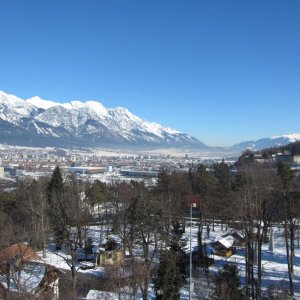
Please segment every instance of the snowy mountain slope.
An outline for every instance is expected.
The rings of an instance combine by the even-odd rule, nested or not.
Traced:
[[[103,146],[166,147],[200,147],[205,148],[206,146],[195,138],[170,128],[166,128],[156,123],[146,121],[131,113],[125,108],[105,108],[101,103],[94,101],[80,102],[82,101],[73,101],[69,103],[57,103],[53,101],[44,100],[37,96],[24,100],[15,96],[0,92],[0,122],[0,129],[2,129],[0,137],[0,144],[4,136],[16,144],[32,143],[32,144],[39,139],[46,145],[58,144],[72,146],[72,145],[93,146]],[[23,133],[15,137],[14,133],[19,131]],[[26,134],[31,138],[25,139]]]
[[[0,117],[1,119],[12,123],[16,125],[17,125],[20,120],[21,119],[25,117],[35,117],[40,112],[39,108],[29,103],[24,102],[22,99],[12,95],[5,94],[4,92],[0,92]]]
[[[278,136],[274,136],[270,138],[273,140],[278,141],[281,139],[285,139],[284,140],[288,141],[288,143],[290,143],[295,142],[300,140],[300,133],[292,133],[290,134]]]
[[[25,102],[29,103],[39,108],[43,109],[47,109],[54,106],[57,106],[57,103],[53,101],[48,100],[44,100],[37,96],[30,98],[25,100]]]
[[[300,141],[300,134],[294,133],[290,133],[292,134],[274,136],[269,138],[264,138],[254,141],[246,141],[232,146],[231,148],[237,150],[242,150],[246,149],[253,150],[259,150],[263,149],[268,148],[285,145],[292,143],[296,141]]]

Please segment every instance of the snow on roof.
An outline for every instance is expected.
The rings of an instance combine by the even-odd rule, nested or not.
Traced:
[[[117,300],[119,299],[117,295],[117,294],[109,292],[103,291],[94,290],[90,290],[87,295],[86,299],[89,300]]]
[[[105,252],[105,248],[103,247],[98,247],[97,249],[96,247],[95,253],[104,252]]]
[[[35,293],[46,273],[47,269],[47,265],[43,263],[40,257],[36,253],[29,245],[25,244],[15,244],[0,251],[0,264],[6,265],[7,263],[13,267],[21,266],[20,270],[17,273],[16,270],[12,270],[10,276],[9,289],[13,292],[21,292],[33,294]],[[8,288],[7,285],[7,279],[6,275],[0,275],[0,283],[4,288]]]
[[[214,242],[217,242],[221,244],[225,247],[228,248],[232,247],[233,244],[235,240],[234,237],[230,236],[226,236],[228,237],[224,237]]]
[[[24,265],[23,269],[19,272],[12,272],[10,277],[9,290],[13,292],[18,292],[18,285],[20,288],[20,292],[34,294],[39,286],[45,274],[46,270],[46,266],[42,264],[36,263],[29,263]],[[7,277],[4,275],[0,275],[0,282],[7,290]]]

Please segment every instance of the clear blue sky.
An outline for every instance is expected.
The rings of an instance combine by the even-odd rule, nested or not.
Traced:
[[[165,0],[105,0],[34,0],[0,0],[0,90],[25,98],[37,95],[44,99],[66,102],[73,100],[98,100],[108,107],[122,106],[139,116],[193,135],[208,145],[228,145],[241,141],[300,131],[300,0],[235,0]]]

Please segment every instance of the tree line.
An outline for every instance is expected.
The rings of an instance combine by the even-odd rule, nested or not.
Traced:
[[[146,300],[150,282],[154,283],[157,299],[179,299],[180,289],[187,281],[186,262],[180,239],[186,228],[189,208],[192,203],[196,204],[198,235],[198,263],[195,267],[203,268],[203,259],[206,255],[203,242],[204,230],[208,234],[218,224],[223,228],[239,228],[245,235],[245,287],[243,291],[237,290],[238,284],[226,284],[210,297],[214,299],[235,299],[262,299],[262,244],[268,241],[270,228],[275,225],[283,228],[285,240],[289,283],[289,294],[294,295],[293,279],[295,250],[299,226],[300,204],[300,189],[296,174],[286,165],[282,163],[274,165],[240,161],[237,168],[227,165],[224,161],[207,166],[201,164],[191,167],[188,172],[161,170],[155,185],[148,185],[143,182],[115,182],[108,184],[98,181],[91,183],[79,181],[73,176],[63,176],[59,167],[55,168],[51,178],[42,178],[25,183],[21,181],[14,192],[0,192],[0,250],[15,243],[27,242],[36,249],[44,250],[43,255],[49,242],[55,243],[57,251],[63,247],[68,250],[69,256],[65,259],[70,268],[73,286],[73,294],[75,298],[78,266],[77,261],[78,249],[91,253],[92,238],[89,229],[94,225],[100,226],[100,240],[107,234],[113,233],[119,236],[127,261],[124,267],[130,276],[128,278],[118,277],[119,271],[111,268],[112,290],[117,290],[126,285],[134,296],[140,289]],[[216,277],[215,286],[222,284],[222,278],[228,279],[228,272],[234,275],[237,271],[229,266],[224,269],[221,277]]]

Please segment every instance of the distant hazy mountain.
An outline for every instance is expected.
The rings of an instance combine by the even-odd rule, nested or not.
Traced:
[[[235,150],[243,150],[247,149],[254,150],[259,150],[263,149],[268,148],[285,145],[296,141],[300,141],[300,134],[294,133],[290,134],[278,136],[274,136],[269,138],[264,138],[254,141],[246,141],[232,146],[231,148]]]
[[[81,102],[77,101],[62,104],[35,97],[26,100],[13,96],[0,91],[0,144],[7,143],[7,144],[27,146],[52,146],[63,147],[70,146],[93,147],[107,147],[134,148],[179,147],[206,148],[206,145],[201,142],[197,139],[191,136],[173,129],[164,127],[156,123],[146,121],[131,113],[125,108],[105,108],[101,103],[94,101]]]

